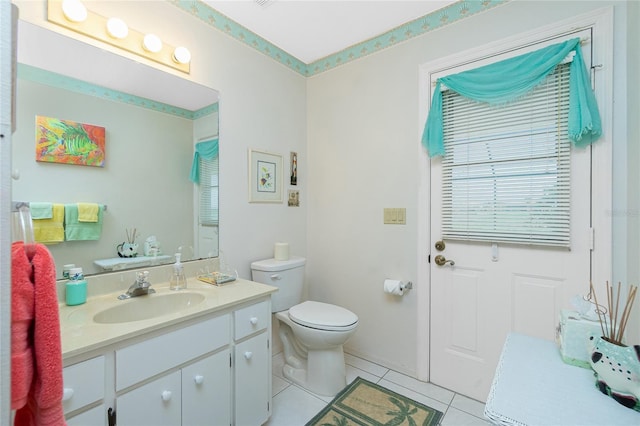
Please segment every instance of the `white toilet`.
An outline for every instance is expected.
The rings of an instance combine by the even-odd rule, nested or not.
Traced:
[[[358,317],[352,312],[346,309],[332,304],[310,301],[301,302],[303,289],[305,259],[301,257],[293,257],[285,261],[270,259],[252,262],[252,280],[278,287],[279,291],[272,295],[272,309],[279,321],[279,335],[283,344],[285,362],[283,373],[287,379],[319,395],[333,396],[346,386],[346,377],[343,344],[355,333],[358,323]]]

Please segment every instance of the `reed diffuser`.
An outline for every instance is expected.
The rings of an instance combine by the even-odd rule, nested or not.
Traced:
[[[602,337],[609,342],[620,346],[624,346],[623,341],[624,334],[632,309],[637,291],[637,286],[630,285],[627,295],[621,297],[622,291],[621,285],[619,281],[614,297],[614,289],[607,280],[606,284],[607,290],[607,302],[606,311],[601,309],[598,303],[592,282],[590,290],[593,296],[602,331]],[[620,311],[621,303],[621,298],[624,306]]]
[[[119,257],[129,258],[137,256],[138,249],[138,245],[135,241],[137,237],[137,228],[132,228],[131,230],[127,229],[126,230],[127,241],[122,243],[117,246],[117,252]]]
[[[625,330],[631,313],[638,286],[630,285],[627,294],[623,295],[622,287],[619,282],[614,296],[614,288],[607,283],[607,302],[606,311],[598,303],[591,285],[591,293],[594,299],[602,330],[601,338],[591,337],[590,364],[595,374],[597,389],[604,394],[609,396],[619,403],[636,411],[640,411],[640,345],[626,346],[623,342]]]

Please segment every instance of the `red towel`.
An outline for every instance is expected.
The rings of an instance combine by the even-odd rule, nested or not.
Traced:
[[[12,300],[11,371],[12,377],[11,408],[16,410],[14,426],[33,426],[66,425],[63,412],[62,401],[63,390],[61,345],[55,267],[51,254],[44,245],[37,244],[31,261],[27,256],[22,242],[14,242],[12,246]]]

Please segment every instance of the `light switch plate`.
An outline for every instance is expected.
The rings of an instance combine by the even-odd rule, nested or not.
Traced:
[[[406,208],[397,208],[397,224],[406,224]]]
[[[406,208],[384,208],[383,215],[384,220],[384,224],[406,224]]]

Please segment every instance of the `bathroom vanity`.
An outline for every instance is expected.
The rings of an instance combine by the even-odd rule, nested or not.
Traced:
[[[260,425],[269,418],[271,411],[271,295],[277,288],[241,279],[219,288],[190,278],[186,290],[170,291],[167,283],[153,286],[157,293],[124,300],[116,299],[122,291],[89,298],[86,304],[78,306],[60,306],[61,335],[64,366],[64,411],[69,425],[108,425],[108,415],[111,408],[119,425]]]

